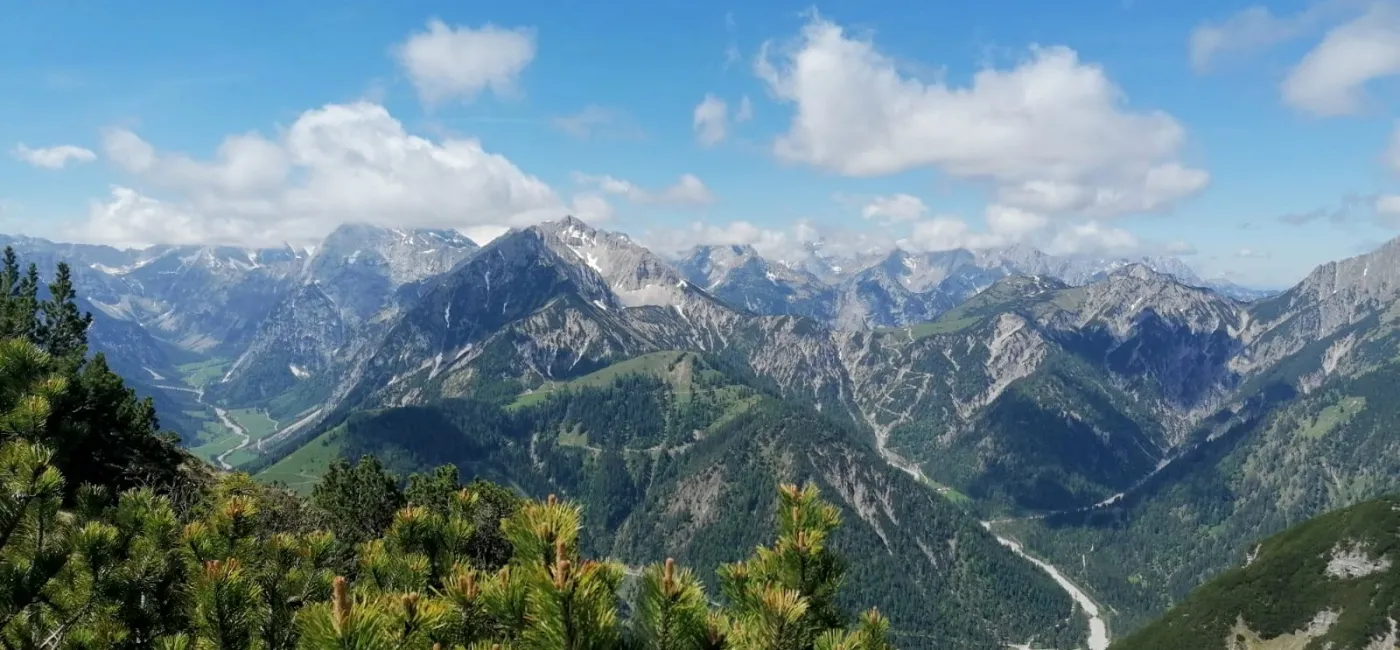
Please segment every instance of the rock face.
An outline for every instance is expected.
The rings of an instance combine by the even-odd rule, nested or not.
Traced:
[[[377,340],[376,331],[383,319],[400,308],[400,289],[447,272],[479,248],[456,232],[429,230],[390,230],[361,225],[347,225],[334,230],[310,256],[290,287],[279,296],[254,336],[211,390],[218,396],[236,403],[260,403],[282,397],[275,414],[289,417],[321,405],[339,382],[337,372],[360,348]]]
[[[835,317],[836,290],[809,271],[771,262],[763,258],[750,246],[701,246],[677,262],[677,268],[691,282],[704,288],[728,304],[756,314],[805,316],[820,321],[828,321]]]

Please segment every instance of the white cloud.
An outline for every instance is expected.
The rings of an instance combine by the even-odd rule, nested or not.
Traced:
[[[763,228],[746,221],[737,221],[724,224],[717,224],[706,222],[694,222],[688,228],[654,231],[647,234],[646,239],[660,250],[673,253],[687,250],[697,245],[751,245],[763,255],[782,255],[793,241],[792,234],[778,230]]]
[[[1058,230],[1042,247],[1045,252],[1054,255],[1122,255],[1140,248],[1140,243],[1133,234],[1123,229],[1104,225],[1096,221],[1088,221],[1069,225]]]
[[[737,124],[751,120],[753,116],[753,108],[750,98],[745,94],[741,99],[739,107],[736,112],[734,120]]]
[[[1321,13],[1317,7],[1288,17],[1274,16],[1268,7],[1256,5],[1244,9],[1222,22],[1202,24],[1193,29],[1189,38],[1188,47],[1192,66],[1198,72],[1206,72],[1218,56],[1229,52],[1241,53],[1264,49],[1300,36],[1314,23]]]
[[[1167,243],[1163,248],[1163,252],[1168,255],[1175,256],[1191,256],[1199,253],[1195,246],[1183,240],[1177,240]]]
[[[1397,121],[1389,146],[1383,157],[1384,163],[1393,171],[1397,174],[1400,174],[1400,121]]]
[[[462,233],[479,246],[483,246],[504,234],[510,230],[509,227],[496,225],[481,225],[467,227],[460,230]]]
[[[764,44],[754,70],[777,99],[794,104],[797,111],[789,127],[772,146],[777,157],[852,176],[886,175],[927,166],[958,178],[991,183],[999,203],[1038,212],[1104,217],[1161,210],[1207,186],[1208,173],[1185,167],[1178,158],[1186,139],[1185,130],[1166,112],[1128,110],[1123,94],[1099,66],[1082,63],[1074,51],[1063,47],[1033,48],[1028,59],[1011,69],[985,69],[974,75],[971,85],[960,87],[905,75],[906,67],[877,51],[872,41],[848,36],[841,27],[814,14],[795,42],[785,45]]]
[[[438,19],[428,21],[426,31],[414,33],[403,43],[394,49],[393,54],[408,75],[424,104],[435,105],[453,98],[469,102],[488,88],[498,96],[514,96],[517,92],[517,79],[536,54],[536,36],[534,30],[526,28],[507,29],[489,23],[479,28],[447,25]]]
[[[713,204],[716,199],[707,186],[696,175],[685,173],[673,184],[656,191],[650,191],[640,187],[631,182],[606,175],[599,176],[576,173],[572,176],[577,183],[594,187],[602,193],[621,196],[632,202],[642,204],[699,206]]]
[[[313,242],[340,223],[358,221],[387,226],[459,228],[523,226],[560,216],[571,209],[549,186],[499,155],[487,152],[472,138],[446,138],[435,141],[406,132],[402,124],[376,103],[360,102],[351,104],[332,104],[305,112],[275,141],[251,133],[226,138],[211,161],[201,161],[182,154],[161,152],[129,130],[107,130],[104,139],[106,155],[148,189],[116,188],[108,201],[93,206],[88,222],[72,228],[69,236],[90,241],[121,243],[222,243],[247,245]],[[576,196],[574,208],[592,209],[593,218],[606,217],[605,201]]]
[[[914,223],[909,237],[902,241],[902,247],[919,252],[930,252],[963,248],[973,250],[994,248],[1041,239],[1051,222],[1045,215],[1002,204],[990,204],[985,208],[983,217],[987,227],[985,231],[975,231],[962,219],[952,216],[942,215]]]
[[[912,221],[922,218],[929,210],[922,200],[909,194],[900,193],[895,195],[873,197],[861,210],[861,214],[864,219],[876,219],[884,221]]]
[[[1376,220],[1378,224],[1387,227],[1396,228],[1400,228],[1400,195],[1384,195],[1377,198],[1374,207]]]
[[[238,241],[249,234],[244,230],[248,224],[235,220],[202,218],[173,205],[145,196],[130,188],[119,186],[112,186],[109,201],[91,201],[88,221],[71,233],[86,241],[99,242],[121,247],[142,247],[158,241],[149,237],[154,233],[160,233],[159,241],[173,243],[202,243],[208,241]]]
[[[591,193],[585,193],[572,197],[569,213],[589,223],[599,223],[612,219],[615,212],[610,202],[603,196]]]
[[[1281,85],[1281,91],[1284,101],[1295,108],[1314,115],[1327,116],[1354,114],[1361,111],[1365,102],[1364,87],[1371,81],[1400,73],[1400,9],[1387,3],[1377,2],[1362,15],[1327,32],[1322,41],[1307,54],[1289,73]]]
[[[90,162],[96,160],[96,154],[92,151],[82,147],[71,145],[61,145],[44,148],[31,148],[22,143],[18,143],[11,152],[16,159],[37,167],[56,170],[64,168],[69,162],[80,163]]]
[[[736,221],[727,223],[695,222],[684,228],[649,230],[641,239],[649,246],[660,252],[675,253],[687,251],[698,245],[749,245],[769,259],[797,264],[812,257],[814,245],[819,245],[822,253],[840,258],[891,251],[897,242],[884,231],[858,231],[824,228],[803,219],[777,228],[759,226],[747,221]]]
[[[991,232],[1012,242],[1020,241],[1044,229],[1050,221],[1042,214],[1004,205],[992,204],[986,208],[984,217]]]
[[[224,139],[216,151],[216,160],[208,162],[196,161],[182,154],[161,154],[132,131],[122,129],[109,129],[103,132],[103,146],[107,157],[123,170],[143,175],[156,184],[202,193],[235,194],[265,190],[282,185],[290,171],[288,153],[282,146],[254,133],[230,136]]]
[[[566,116],[555,117],[550,121],[554,126],[568,134],[580,139],[587,139],[599,128],[615,123],[621,118],[620,112],[612,109],[594,105],[589,105],[577,114]]]
[[[705,146],[712,146],[722,142],[727,136],[728,128],[727,103],[712,94],[707,94],[703,100],[696,106],[693,112],[693,127],[698,142]]]
[[[1271,257],[1270,253],[1257,249],[1246,247],[1238,249],[1235,253],[1235,257],[1242,259],[1266,259]]]
[[[966,248],[970,249],[987,248],[996,245],[994,236],[987,233],[973,232],[965,221],[952,217],[934,217],[914,224],[909,236],[900,242],[902,247],[915,252],[933,252]]]

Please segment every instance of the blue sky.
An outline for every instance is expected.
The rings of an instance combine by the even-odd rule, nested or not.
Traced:
[[[1198,0],[1085,0],[1081,2],[779,2],[722,4],[666,2],[148,2],[16,2],[0,24],[0,222],[4,232],[130,245],[163,241],[249,244],[312,241],[340,221],[457,228],[477,237],[571,212],[669,249],[697,243],[751,243],[777,256],[795,255],[801,241],[820,234],[834,245],[899,245],[918,250],[1028,242],[1054,251],[1115,255],[1177,253],[1200,272],[1261,286],[1289,285],[1318,263],[1360,252],[1399,233],[1400,137],[1400,7],[1390,1],[1322,0],[1257,4]]]

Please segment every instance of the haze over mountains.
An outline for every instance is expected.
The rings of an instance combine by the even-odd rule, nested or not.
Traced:
[[[1177,259],[1097,260],[1057,258],[1026,248],[922,254],[894,251],[864,259],[769,260],[746,247],[704,247],[670,260],[623,236],[568,218],[508,233],[480,247],[456,233],[343,226],[313,250],[161,247],[136,252],[19,238],[10,241],[26,261],[68,260],[96,317],[91,340],[199,454],[295,484],[338,454],[376,453],[402,471],[447,462],[534,492],[555,490],[586,499],[602,551],[643,562],[670,553],[702,566],[722,561],[725,543],[747,541],[739,516],[761,510],[773,480],[811,477],[845,507],[865,600],[884,598],[906,647],[936,637],[943,648],[1046,642],[1064,648],[1085,638],[1084,611],[1042,572],[997,543],[992,534],[1017,539],[1094,597],[1115,636],[1136,629],[1216,571],[1240,561],[1251,541],[1320,512],[1395,490],[1400,450],[1387,429],[1396,412],[1385,391],[1400,368],[1400,242],[1318,268],[1296,287],[1269,297],[1197,278]],[[899,579],[905,600],[867,585]]]

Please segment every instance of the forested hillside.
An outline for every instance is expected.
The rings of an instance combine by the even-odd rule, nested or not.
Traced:
[[[848,559],[850,572],[842,603],[876,605],[891,618],[893,635],[902,647],[975,648],[1022,642],[1067,646],[1083,636],[1084,628],[1069,599],[1044,574],[997,544],[975,521],[946,500],[885,463],[853,428],[777,398],[763,383],[718,359],[691,353],[673,352],[646,355],[567,383],[549,386],[506,403],[464,399],[357,414],[258,475],[307,490],[326,463],[372,455],[402,474],[449,462],[465,475],[487,477],[534,495],[567,494],[583,505],[584,549],[642,564],[673,557],[696,568],[702,577],[776,533],[768,524],[776,515],[770,492],[775,483],[811,481],[834,500],[847,524],[833,534],[831,545]]]
[[[1400,549],[1400,498],[1391,497],[1363,503],[1315,518],[1252,546],[1241,566],[1228,570],[1199,588],[1159,620],[1113,645],[1113,650],[1237,649],[1268,650],[1338,648],[1396,648],[1400,610],[1400,567],[1394,562]]]

